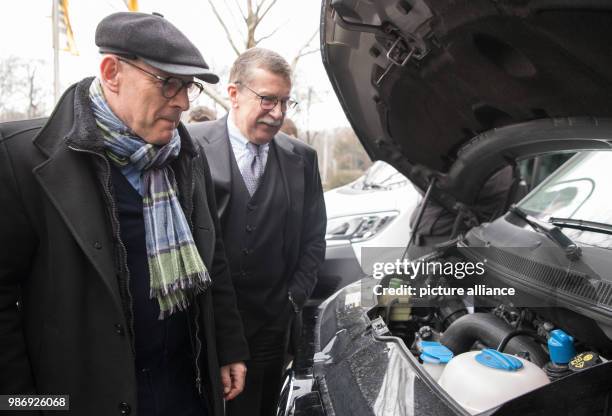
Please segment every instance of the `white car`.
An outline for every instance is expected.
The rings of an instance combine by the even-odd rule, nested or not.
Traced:
[[[321,299],[372,271],[361,267],[362,248],[377,247],[405,247],[410,237],[410,218],[422,196],[407,178],[386,162],[377,161],[358,179],[346,185],[324,192],[328,219],[326,237],[327,242],[326,261],[319,274],[319,283],[312,298]]]

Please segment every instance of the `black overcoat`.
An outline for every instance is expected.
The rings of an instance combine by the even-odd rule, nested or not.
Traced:
[[[126,284],[119,261],[121,248],[113,199],[107,187],[110,182],[110,171],[89,106],[88,89],[92,79],[86,79],[68,89],[49,119],[0,124],[0,394],[32,393],[39,394],[70,394],[70,415],[90,415],[137,414],[137,395],[130,315],[130,302],[125,290]],[[172,165],[177,179],[180,201],[192,228],[194,239],[204,262],[210,270],[213,283],[211,288],[195,299],[190,310],[193,348],[199,358],[197,366],[202,377],[202,389],[217,416],[223,415],[222,389],[218,366],[247,359],[248,353],[221,238],[210,172],[202,149],[192,141],[185,129],[180,124],[181,152]]]

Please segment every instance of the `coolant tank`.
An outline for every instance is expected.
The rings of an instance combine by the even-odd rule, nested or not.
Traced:
[[[550,337],[547,342],[549,351],[550,359],[553,363],[558,365],[563,364],[568,364],[575,355],[575,349],[573,343],[573,338],[562,330],[556,329],[550,333]]]
[[[448,363],[453,357],[452,351],[445,346],[438,342],[426,341],[420,341],[420,348],[422,352],[420,356],[421,360],[422,360],[424,369],[437,381]]]
[[[477,414],[500,405],[512,399],[549,383],[549,379],[540,367],[522,358],[502,353],[492,349],[484,349],[480,351],[472,351],[461,354],[453,358],[446,366],[439,380],[440,386],[463,407],[472,414]]]

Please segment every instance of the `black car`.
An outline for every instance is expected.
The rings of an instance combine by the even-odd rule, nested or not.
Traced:
[[[415,258],[408,247],[395,247],[397,263],[376,264],[380,248],[362,254],[362,262],[371,260],[375,274],[340,290],[315,309],[308,310],[300,346],[282,391],[278,415],[612,415],[612,222],[612,45],[612,2],[592,0],[324,0],[322,5],[321,38],[323,61],[340,102],[357,135],[373,160],[383,160],[393,165],[423,191],[424,199],[414,227],[417,231],[433,206],[450,219],[447,238],[432,239]],[[566,162],[526,196],[522,194],[520,162],[552,153],[561,154]],[[482,213],[493,197],[498,213]],[[420,236],[413,232],[410,245],[418,245]],[[503,173],[510,179],[504,183],[493,180]],[[483,192],[493,182],[498,192]]]

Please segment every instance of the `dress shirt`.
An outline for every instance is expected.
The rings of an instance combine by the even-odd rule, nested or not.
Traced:
[[[245,137],[234,123],[233,120],[233,115],[231,111],[227,119],[227,125],[230,142],[238,166],[241,166],[241,161],[250,154],[247,146],[249,140]],[[267,143],[260,146],[260,155],[263,169],[262,170],[262,174],[265,169],[270,145]]]

